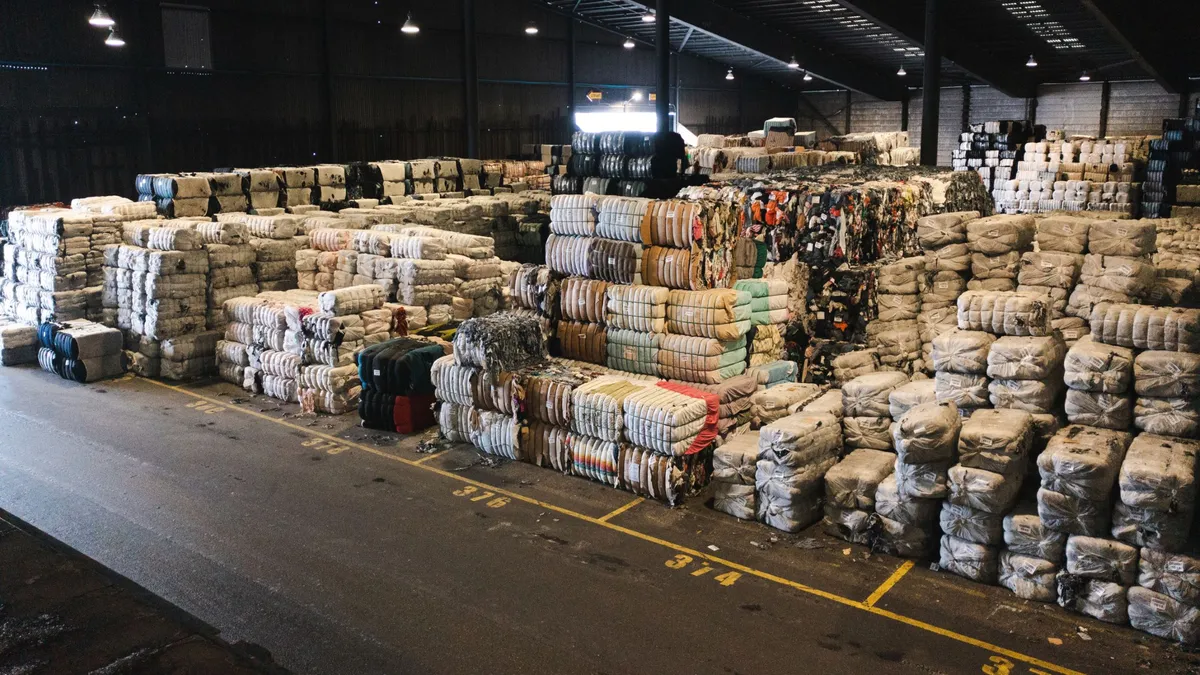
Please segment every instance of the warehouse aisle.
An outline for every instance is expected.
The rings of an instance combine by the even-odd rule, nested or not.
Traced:
[[[278,663],[298,673],[508,673],[731,673],[860,672],[880,668],[892,673],[983,672],[993,673],[1184,671],[1194,658],[1156,639],[1013,598],[1010,593],[878,556],[810,531],[796,538],[715,514],[698,500],[677,511],[581,480],[525,465],[482,466],[474,453],[455,449],[433,456],[416,454],[415,442],[357,429],[352,418],[298,417],[296,409],[219,384],[175,389],[137,378],[78,386],[29,369],[7,369],[0,381],[0,506],[222,630],[225,640],[254,642],[270,650]]]

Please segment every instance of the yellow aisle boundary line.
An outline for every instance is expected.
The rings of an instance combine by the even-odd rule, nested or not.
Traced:
[[[612,518],[625,512],[641,503],[646,499],[639,497],[624,505],[599,518],[599,522],[607,522]]]
[[[914,562],[910,560],[905,562],[870,595],[865,602],[868,607],[872,607],[914,567]]]
[[[421,459],[412,462],[416,465],[420,465],[433,459],[447,452],[443,450],[444,451],[439,451],[429,455]]]
[[[737,571],[881,617],[888,618],[913,627],[1062,675],[1085,675],[1080,672],[909,617],[868,605],[863,602],[811,587],[792,580],[644,533],[621,526],[531,497],[434,467],[318,431],[237,406],[185,389],[146,378],[140,378],[145,382],[234,410],[315,436],[420,469],[499,494],[651,543],[697,558],[701,558]]]

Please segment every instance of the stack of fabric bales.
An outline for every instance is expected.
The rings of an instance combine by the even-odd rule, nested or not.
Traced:
[[[716,395],[718,400],[719,410],[718,430],[724,436],[747,429],[753,424],[754,414],[754,397],[758,395],[758,387],[757,378],[749,373],[726,379],[723,383],[713,385],[693,384],[693,388]],[[814,385],[806,385],[816,392],[820,389]]]
[[[320,164],[312,167],[315,177],[315,184],[312,191],[312,204],[327,204],[347,201],[347,182],[346,167],[342,165]]]
[[[1128,622],[1128,590],[1137,580],[1138,552],[1136,548],[1106,538],[1078,535],[1068,537],[1066,548],[1066,567],[1058,576],[1059,604],[1068,609],[1109,623],[1124,624]]]
[[[881,290],[877,296],[877,319],[868,326],[868,347],[876,349],[884,366],[910,373],[919,368],[922,360],[921,343],[917,320],[922,308],[921,292],[925,282],[925,257],[912,257],[881,266],[877,276],[877,287]]]
[[[1186,548],[1192,525],[1196,494],[1195,473],[1200,442],[1142,433],[1133,440],[1121,468],[1118,481],[1119,497],[1113,516],[1112,535],[1126,544],[1174,553],[1183,552]]]
[[[87,273],[86,287],[91,288],[102,286],[104,282],[104,247],[121,243],[123,222],[155,217],[155,206],[151,203],[132,202],[124,197],[102,196],[96,197],[74,199],[71,203],[71,210],[92,214],[92,233],[90,237],[90,248],[85,257],[85,269]],[[94,316],[90,316],[93,321],[98,319]]]
[[[356,372],[361,391],[358,397],[358,410],[364,428],[410,433],[430,427],[437,423],[433,413],[434,387],[432,376],[435,362],[446,354],[443,347],[424,340],[401,337],[367,347],[358,354]],[[309,374],[325,373],[314,369],[327,367],[306,367],[301,379],[308,379]],[[343,369],[329,368],[330,374]]]
[[[280,206],[280,180],[277,174],[269,169],[234,169],[234,173],[238,174],[242,180],[242,191],[247,200],[247,212],[261,215],[263,211],[272,212]]]
[[[778,420],[759,431],[758,460],[754,476],[758,520],[772,527],[788,532],[796,532],[816,522],[822,515],[822,498],[829,471],[834,469],[841,451],[841,430],[837,419],[833,415],[801,412]],[[840,521],[839,513],[826,508],[827,512]]]
[[[84,319],[89,313],[89,298],[93,291],[88,289],[87,257],[92,250],[91,241],[94,229],[94,217],[88,213],[63,209],[48,208],[12,211],[8,220],[9,243],[4,245],[3,301],[4,313],[24,323],[35,325],[46,321]]]
[[[248,242],[256,252],[253,269],[260,291],[284,291],[297,288],[296,252],[309,246],[309,237],[303,234],[300,224],[301,218],[294,215],[251,215],[243,213],[229,213],[217,215],[218,222],[237,222],[245,225],[249,236]]]
[[[868,449],[889,451],[893,449],[889,398],[892,391],[909,382],[908,377],[902,373],[891,371],[884,371],[860,376],[844,384],[842,388],[844,445],[849,449]],[[872,488],[871,497],[873,501],[874,492]]]
[[[891,452],[861,448],[852,451],[843,459],[827,470],[824,476],[825,500],[822,527],[829,535],[841,538],[853,543],[870,544],[872,537],[872,523],[876,510],[876,496],[882,483],[893,473],[896,455]]]
[[[66,323],[44,323],[37,330],[40,346],[37,356],[37,360],[42,369],[74,382],[87,383],[118,376],[124,372],[122,356],[123,337],[119,330],[85,320],[77,320]]]
[[[990,401],[995,408],[1024,410],[1034,415],[1038,430],[1057,429],[1056,411],[1060,410],[1066,347],[1057,333],[1040,336],[1022,336],[1002,335],[989,347],[987,374],[991,381],[988,386]]]
[[[665,324],[668,334],[663,336],[658,354],[659,374],[666,378],[704,384],[716,384],[745,372],[748,358],[746,336],[751,326],[751,297],[749,292],[726,289],[715,289],[704,291],[672,290],[668,293]]]
[[[976,410],[963,425],[958,439],[959,463],[949,468],[949,494],[943,506],[941,521],[943,532],[941,565],[952,572],[982,583],[997,583],[1000,570],[1000,548],[1003,543],[1003,521],[1016,504],[1027,468],[1033,430],[1032,416],[1022,410]]]
[[[972,279],[968,284],[969,289],[988,291],[1014,291],[1017,287],[1018,271],[1022,254],[1030,250],[1036,234],[1036,223],[1032,216],[1002,215],[970,221],[967,225],[968,245],[971,252],[971,265]]]
[[[1140,550],[1138,585],[1130,588],[1127,595],[1129,621],[1134,628],[1188,645],[1194,645],[1200,638],[1200,595],[1196,588],[1195,579],[1200,570],[1200,559],[1189,555],[1167,553],[1147,547]]]
[[[1131,349],[1095,342],[1088,336],[1079,340],[1068,350],[1064,365],[1064,382],[1068,388],[1064,408],[1069,423],[1118,430],[1129,429],[1133,418],[1133,396],[1134,355]]]
[[[732,435],[714,450],[712,482],[714,509],[743,520],[755,520],[757,516],[756,476],[760,449],[760,432],[754,431],[746,433]]]
[[[1057,432],[1036,460],[1042,483],[1037,495],[1038,513],[1045,528],[1060,532],[1097,537],[1108,534],[1112,505],[1111,497],[1120,467],[1132,438],[1129,433],[1079,425],[1068,425]]]
[[[6,366],[15,366],[36,363],[39,346],[37,331],[35,327],[19,323],[0,317],[0,365]]]
[[[789,319],[787,282],[777,279],[764,280],[758,279],[736,281],[733,289],[747,292],[751,294],[752,313],[751,317],[752,327],[748,337],[750,367],[761,366],[781,359],[784,352],[784,332]]]
[[[1068,534],[1047,528],[1033,506],[1023,504],[1003,519],[1004,548],[999,554],[999,584],[1023,599],[1045,602],[1055,602],[1058,597],[1057,576],[1065,563],[1065,549]],[[1008,411],[1018,415],[1020,411]]]
[[[224,331],[227,321],[224,304],[229,299],[258,295],[259,289],[254,269],[258,253],[249,242],[249,232],[244,224],[233,222],[218,223],[201,223],[195,226],[209,258],[209,276],[207,286],[207,326],[210,331]]]
[[[1080,282],[1071,293],[1066,312],[1087,321],[1099,303],[1136,303],[1147,297],[1154,286],[1157,276],[1151,257],[1156,249],[1156,232],[1154,221],[1097,220],[1090,223],[1087,236],[1088,253],[1081,269]]]
[[[212,188],[207,177],[201,174],[146,174],[136,176],[135,184],[138,194],[138,201],[155,203],[159,214],[169,218],[205,217],[214,212],[210,208],[210,199],[213,195]]]
[[[947,474],[955,457],[961,423],[957,410],[952,403],[938,403],[931,401],[917,404],[902,413],[893,426],[892,434],[895,451],[894,474],[878,487],[876,498],[878,541],[884,549],[905,557],[920,557],[929,553],[936,538],[938,503],[947,496]],[[947,563],[946,552],[960,549],[957,542],[950,545],[942,542],[943,566]]]
[[[616,349],[609,348],[604,321],[609,283],[577,277],[568,277],[562,281],[560,289],[561,318],[558,323],[557,332],[559,350],[564,357],[617,368],[639,372],[640,358],[651,355],[640,352],[651,347],[650,343],[658,341],[659,336],[652,335],[643,340],[644,345],[629,344],[638,340],[632,336],[623,336],[623,341],[615,345]]]
[[[281,188],[279,206],[288,209],[290,213],[294,213],[293,209],[313,204],[312,191],[316,184],[316,178],[315,171],[310,167],[280,167],[270,169],[276,173]]]
[[[990,407],[988,369],[988,353],[996,337],[989,332],[954,328],[937,336],[932,343],[931,357],[935,373],[935,393],[937,402],[951,402],[964,412],[964,416],[969,416],[974,410]]]
[[[686,352],[688,347],[685,336],[665,336],[667,307],[670,291],[663,287],[614,285],[606,290],[605,320],[608,349],[607,366],[628,372],[656,376],[660,374],[661,353],[666,341]]]
[[[509,285],[507,297],[511,312],[531,317],[537,320],[545,337],[549,338],[553,333],[553,318],[559,305],[560,280],[555,277],[546,265],[524,263],[512,275]],[[610,346],[610,358],[613,351]],[[632,356],[636,358],[636,352]]]
[[[978,211],[967,211],[927,216],[916,221],[918,241],[925,254],[925,268],[920,296],[922,312],[917,316],[923,355],[923,370],[931,375],[934,371],[931,354],[933,339],[956,324],[956,300],[966,289],[971,269],[971,255],[967,242],[967,223],[981,217]]]

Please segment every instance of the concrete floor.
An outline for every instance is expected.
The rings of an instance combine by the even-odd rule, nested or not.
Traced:
[[[715,513],[698,498],[675,510],[593,483],[515,462],[491,466],[465,447],[425,456],[414,451],[418,440],[356,429],[354,417],[303,416],[298,409],[218,383],[174,388],[134,377],[82,387],[31,369],[0,370],[0,506],[219,629],[222,639],[260,644],[282,666],[299,673],[755,673],[837,672],[942,673],[1196,672],[1200,657],[1131,629],[1114,627],[984,586],[826,537],[813,528],[797,537]]]

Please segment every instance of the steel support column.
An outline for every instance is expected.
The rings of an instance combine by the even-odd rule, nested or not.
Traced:
[[[1107,135],[1111,96],[1111,82],[1107,79],[1102,82],[1101,103],[1099,125],[1099,138],[1105,138]]]
[[[567,68],[568,72],[567,105],[567,114],[566,127],[568,132],[573,132],[575,128],[574,115],[576,108],[576,55],[577,49],[576,30],[577,22],[574,17],[568,17],[567,22]]]
[[[921,165],[936,166],[938,159],[938,139],[940,104],[940,78],[941,56],[939,28],[939,0],[925,0],[925,23],[922,130],[920,159]]]
[[[911,97],[910,93],[906,91],[901,101],[901,131],[905,132],[909,131],[910,101]]]
[[[668,0],[657,0],[656,7],[656,36],[655,40],[657,69],[656,88],[656,103],[657,129],[660,133],[670,131],[670,121],[669,117],[670,103],[670,16]]]
[[[466,136],[466,157],[471,158],[479,158],[478,141],[479,137],[478,83],[476,49],[475,0],[463,0],[464,64],[464,97]]]

